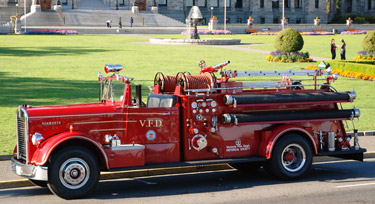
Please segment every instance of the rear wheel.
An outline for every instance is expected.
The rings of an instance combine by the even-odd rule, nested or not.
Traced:
[[[286,180],[290,180],[299,178],[305,175],[309,171],[312,164],[312,151],[310,146],[304,138],[299,135],[295,134],[289,134],[284,136],[277,142],[272,152],[271,159],[266,162],[265,167],[268,172],[280,179]]]
[[[55,194],[62,198],[67,199],[77,198],[82,197],[86,195],[95,187],[98,182],[100,176],[99,165],[97,160],[92,153],[88,150],[84,148],[80,147],[70,147],[59,152],[52,158],[51,163],[48,174],[49,179],[48,186],[51,191]]]

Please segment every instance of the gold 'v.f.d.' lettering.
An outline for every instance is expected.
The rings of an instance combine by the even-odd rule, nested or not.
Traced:
[[[163,125],[163,121],[161,120],[139,120],[140,123],[142,127],[162,127]]]

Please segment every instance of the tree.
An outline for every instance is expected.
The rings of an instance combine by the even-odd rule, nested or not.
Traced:
[[[371,31],[373,32],[368,32],[364,38],[362,42],[362,46],[365,51],[371,52],[375,52],[375,31]]]
[[[274,46],[278,51],[287,52],[295,52],[299,51],[303,48],[304,42],[303,38],[302,37],[299,32],[291,28],[287,28],[278,33],[274,42]]]

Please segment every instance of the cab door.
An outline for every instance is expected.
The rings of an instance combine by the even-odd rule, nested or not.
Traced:
[[[180,120],[179,107],[160,108],[138,107],[130,107],[124,109],[125,125],[125,143],[130,144],[141,144],[145,145],[145,163],[175,162],[180,161]]]

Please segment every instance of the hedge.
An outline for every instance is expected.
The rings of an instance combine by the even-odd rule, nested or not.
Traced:
[[[375,60],[346,60],[345,63],[355,63],[364,64],[375,65]]]
[[[354,72],[362,73],[368,75],[375,75],[375,65],[362,63],[359,63],[363,61],[348,61],[332,60],[328,60],[330,61],[325,61],[325,62],[330,64],[332,69],[335,70],[347,71]],[[320,62],[321,61],[316,62],[319,64]]]

